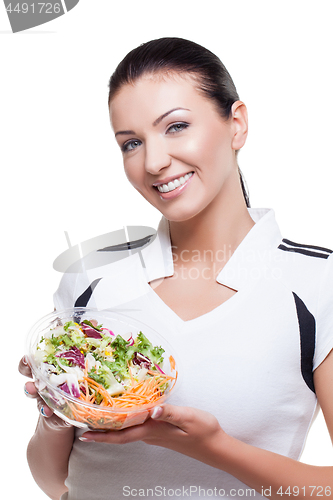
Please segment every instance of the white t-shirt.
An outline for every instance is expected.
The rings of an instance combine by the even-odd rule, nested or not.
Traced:
[[[312,372],[325,358],[333,347],[333,252],[324,248],[298,244],[282,238],[272,209],[248,209],[255,224],[217,276],[216,281],[238,291],[231,298],[208,313],[188,321],[183,320],[163,302],[148,283],[173,274],[173,261],[167,220],[162,217],[155,240],[140,252],[114,263],[89,270],[85,273],[65,273],[53,300],[57,309],[86,305],[100,309],[116,307],[160,332],[176,348],[182,364],[183,378],[179,389],[170,399],[170,403],[204,409],[216,416],[226,433],[248,444],[296,459],[300,457],[308,431],[318,409],[314,390]],[[76,437],[69,461],[69,473],[66,483],[69,489],[61,500],[102,500],[136,496],[146,498],[192,498],[232,496],[237,499],[246,496],[262,496],[229,474],[167,449],[139,442],[122,445],[80,442],[77,438],[84,432],[76,429]]]

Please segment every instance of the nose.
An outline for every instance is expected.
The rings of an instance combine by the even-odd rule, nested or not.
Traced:
[[[164,168],[170,166],[171,162],[171,158],[168,153],[166,145],[162,138],[154,138],[146,141],[145,152],[145,167],[146,171],[152,174],[157,174]]]

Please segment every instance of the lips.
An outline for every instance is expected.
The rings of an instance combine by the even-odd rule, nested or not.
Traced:
[[[165,181],[169,181],[168,183],[164,182],[165,183],[155,183],[154,188],[158,193],[159,197],[164,200],[171,200],[181,195],[188,187],[191,183],[194,176],[194,172],[189,172],[183,176],[170,178],[166,178]]]

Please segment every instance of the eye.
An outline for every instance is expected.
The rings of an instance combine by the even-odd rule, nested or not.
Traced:
[[[174,124],[173,124],[168,128],[166,132],[169,133],[176,133],[180,132],[185,129],[189,126],[189,124],[185,122],[179,122]]]
[[[141,145],[141,141],[137,140],[129,140],[122,145],[121,149],[124,153],[132,151]]]

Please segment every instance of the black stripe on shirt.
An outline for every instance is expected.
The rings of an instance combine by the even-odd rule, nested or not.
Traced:
[[[281,250],[289,252],[293,252],[298,253],[312,257],[315,257],[327,259],[332,252],[333,251],[323,247],[301,244],[290,241],[292,240],[284,239],[281,241],[287,245],[280,244],[278,247]]]
[[[315,348],[315,342],[316,328],[315,319],[302,300],[292,291],[295,302],[298,320],[300,337],[301,363],[301,371],[303,379],[311,391],[315,392],[315,389],[313,379],[313,360]]]
[[[309,256],[314,257],[322,258],[327,259],[329,256],[329,254],[320,253],[307,250],[306,250],[302,248],[297,248],[287,247],[281,244],[278,247],[278,249],[285,251],[298,253]]]
[[[310,245],[296,243],[291,241],[292,240],[284,239],[282,241],[287,244],[294,247],[301,248],[309,248],[307,249],[317,250],[331,254],[333,251],[329,249],[322,247]]]
[[[93,281],[88,287],[77,299],[74,306],[77,307],[86,307],[96,286],[102,278],[98,278]]]

